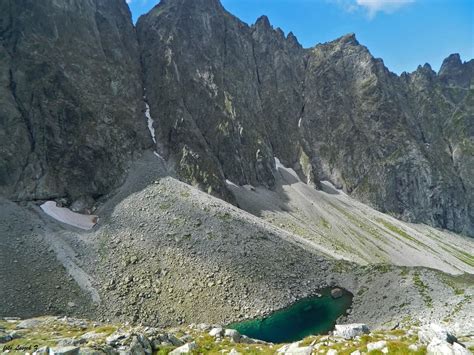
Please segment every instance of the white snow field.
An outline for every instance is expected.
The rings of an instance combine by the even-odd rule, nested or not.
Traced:
[[[46,214],[60,222],[85,230],[90,230],[97,224],[98,220],[98,216],[92,215],[85,215],[73,212],[67,208],[58,207],[54,201],[48,201],[41,205],[41,208]]]

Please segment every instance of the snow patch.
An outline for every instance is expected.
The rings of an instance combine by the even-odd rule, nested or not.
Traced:
[[[67,208],[58,207],[54,201],[48,201],[41,205],[41,208],[46,214],[60,222],[82,229],[86,230],[90,230],[97,224],[98,220],[98,216],[92,215],[84,215],[77,213],[73,212]]]
[[[302,118],[300,118],[298,122],[298,126],[300,129],[302,122]]]
[[[231,186],[239,188],[239,186],[232,182],[233,181],[227,180],[226,179],[226,184]]]
[[[149,103],[145,103],[146,107],[145,115],[147,119],[148,127],[149,130],[152,138],[155,144],[156,144],[156,139],[154,125],[154,121],[151,116],[150,112],[150,108],[148,104]]]

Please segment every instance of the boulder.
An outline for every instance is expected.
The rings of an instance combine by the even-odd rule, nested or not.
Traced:
[[[128,353],[134,355],[145,355],[145,351],[143,346],[137,336],[134,336],[131,343],[129,348]]]
[[[420,342],[426,344],[430,343],[435,338],[445,341],[451,344],[457,341],[456,337],[452,334],[444,327],[438,324],[431,323],[431,324],[425,326],[420,329],[418,333],[418,337]]]
[[[33,355],[36,355],[49,354],[50,350],[48,347],[42,347],[38,349],[34,352],[33,351]]]
[[[372,351],[377,350],[381,350],[386,347],[387,343],[386,341],[382,340],[380,341],[369,343],[367,344],[367,348],[369,352]]]
[[[43,323],[43,321],[39,319],[26,319],[28,320],[24,320],[19,323],[18,323],[16,327],[19,329],[31,329],[36,327]]]
[[[82,338],[66,338],[59,340],[57,344],[58,348],[59,347],[78,346],[87,342],[87,340]]]
[[[472,355],[472,353],[467,349],[460,344],[455,342],[455,343],[452,344],[453,354],[456,355]]]
[[[365,324],[360,323],[356,324],[352,324],[336,325],[335,328],[334,335],[342,337],[346,339],[349,339],[369,333],[369,329],[367,325]]]
[[[117,344],[118,342],[130,337],[130,334],[122,331],[118,330],[106,338],[106,343],[109,345],[113,346]]]
[[[339,288],[335,288],[331,290],[331,296],[333,299],[337,299],[343,296],[343,290]]]
[[[60,347],[50,348],[49,354],[52,355],[78,355],[79,353],[79,347],[69,346],[65,346],[67,347]]]
[[[215,337],[220,337],[222,336],[224,331],[223,328],[219,327],[218,327],[211,329],[211,331],[209,333],[210,336]]]
[[[192,343],[188,343],[170,352],[169,354],[172,355],[186,354],[189,353],[197,348],[197,344],[194,342],[190,342]]]
[[[438,338],[433,338],[427,347],[427,354],[430,355],[453,355],[454,353],[451,344],[444,340],[442,340]]]
[[[230,338],[233,342],[237,343],[239,342],[241,337],[240,333],[236,330],[232,329],[225,329],[224,334],[224,335],[226,338]]]
[[[300,342],[296,342],[289,344],[285,345],[277,350],[277,353],[288,355],[311,355],[313,351],[313,346],[300,347]]]
[[[178,338],[174,335],[172,334],[168,334],[167,336],[167,340],[174,346],[181,346],[185,344],[186,343],[182,340]]]
[[[213,328],[211,327],[213,326],[208,325],[210,324],[203,323],[199,323],[201,324],[196,325],[196,329],[199,330],[204,331],[208,331]]]
[[[308,346],[306,347],[301,347],[293,349],[284,353],[286,355],[311,355],[313,351],[313,347],[312,346]]]

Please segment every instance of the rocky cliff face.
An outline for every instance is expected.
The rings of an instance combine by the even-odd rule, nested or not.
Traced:
[[[154,118],[158,152],[174,163],[176,172],[183,180],[230,201],[235,201],[225,182],[274,187],[275,156],[287,167],[292,167],[306,181],[318,187],[320,180],[327,180],[368,204],[405,220],[422,222],[474,236],[474,122],[474,60],[463,64],[458,55],[448,56],[438,74],[427,65],[410,74],[394,75],[351,35],[308,49],[303,49],[294,36],[273,28],[265,16],[250,27],[226,11],[218,0],[164,0],[138,22],[136,34],[124,0],[46,0],[40,4],[30,0],[10,1],[0,3],[0,153],[0,193],[14,200],[25,200],[67,197],[73,200],[82,196],[96,197],[108,192],[120,182],[133,155],[152,143],[144,122],[142,96],[145,91]]]
[[[419,68],[416,72],[399,77],[389,72],[380,59],[374,59],[365,47],[361,46],[353,36],[349,35],[333,42],[318,46],[310,50],[308,66],[305,82],[305,109],[302,121],[304,139],[310,144],[311,161],[316,164],[321,179],[329,180],[361,200],[373,205],[378,209],[409,221],[418,221],[472,235],[474,222],[472,178],[466,177],[473,168],[472,159],[473,136],[468,127],[473,122],[470,84],[473,71],[470,63],[463,64],[448,57],[438,76],[427,66]]]
[[[96,197],[110,191],[121,179],[133,154],[151,143],[142,112],[143,106],[138,47],[129,9],[123,0],[58,1],[6,0],[0,3],[0,155],[0,193],[14,200],[46,199],[64,197],[73,199],[84,196]]]
[[[292,35],[285,37],[281,31],[273,29],[266,18],[260,19],[255,26],[249,27],[223,9],[218,0],[179,1],[162,1],[153,11],[139,20],[137,28],[142,54],[145,84],[152,112],[158,121],[160,141],[164,146],[164,154],[176,157],[178,174],[184,179],[220,196],[231,198],[225,186],[225,178],[239,184],[258,184],[272,187],[274,182],[273,171],[275,154],[290,160],[298,154],[297,123],[302,101],[301,84],[304,72],[304,51]]]
[[[176,160],[179,175],[185,180],[231,200],[223,182],[227,179],[239,184],[258,184],[273,187],[273,158],[277,157],[287,166],[293,167],[305,179],[318,185],[319,180],[327,180],[363,201],[405,220],[423,222],[473,236],[473,174],[472,93],[473,61],[463,64],[457,55],[449,56],[438,75],[426,66],[400,77],[392,73],[351,35],[306,50],[302,48],[292,34],[285,36],[281,30],[273,29],[266,17],[260,18],[254,26],[248,26],[225,11],[217,0],[170,0],[162,2],[138,22],[138,34],[142,55],[145,84],[150,105],[157,121],[162,152]]]

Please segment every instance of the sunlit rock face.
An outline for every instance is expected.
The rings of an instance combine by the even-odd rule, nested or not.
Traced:
[[[357,198],[374,206],[378,209],[409,221],[417,221],[473,235],[473,191],[472,180],[473,162],[472,158],[473,138],[473,90],[446,78],[446,74],[437,75],[429,66],[421,67],[413,73],[397,76],[387,70],[380,59],[373,58],[366,48],[360,45],[353,36],[345,36],[333,42],[318,46],[311,50],[306,74],[305,107],[302,123],[304,129],[303,136],[310,145],[311,160],[317,162],[320,177],[328,179]],[[472,61],[461,65],[470,81],[473,75]],[[443,68],[441,73],[449,71]]]
[[[139,20],[137,27],[143,66],[144,81],[151,110],[157,121],[162,153],[176,162],[178,173],[182,179],[227,199],[233,200],[224,183],[226,179],[238,184],[273,186],[274,156],[280,157],[285,166],[294,168],[304,180],[318,186],[320,180],[327,180],[366,203],[405,220],[421,222],[474,236],[473,187],[473,92],[471,88],[474,69],[474,62],[462,63],[456,54],[447,58],[438,75],[427,64],[411,74],[394,75],[351,35],[308,49],[303,49],[292,34],[285,36],[281,30],[273,28],[266,17],[260,18],[255,25],[249,26],[228,13],[217,0],[169,0],[162,2]]]

